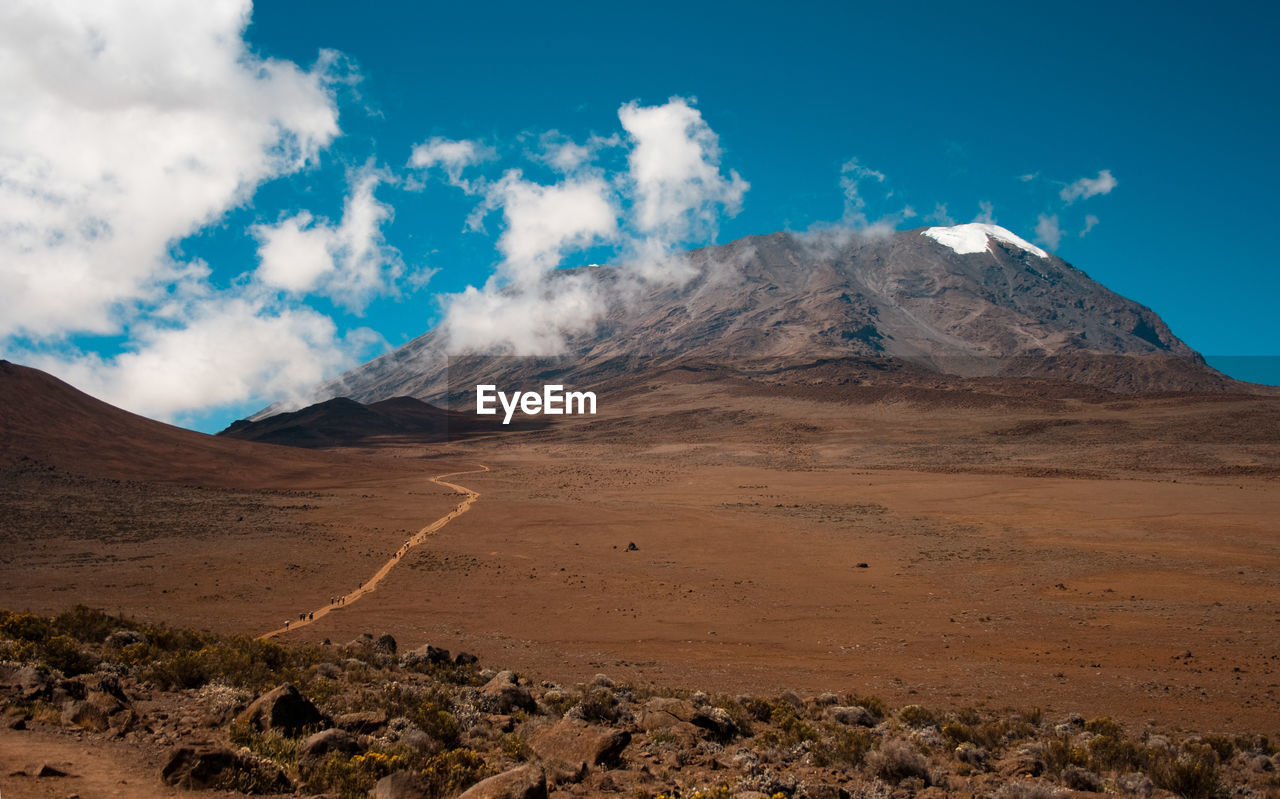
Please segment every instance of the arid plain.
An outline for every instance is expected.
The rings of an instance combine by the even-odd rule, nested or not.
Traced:
[[[238,633],[263,633],[360,585],[414,532],[450,511],[463,497],[428,478],[487,465],[492,471],[447,478],[481,494],[472,507],[404,555],[374,592],[284,636],[281,640],[345,642],[363,632],[391,632],[405,649],[427,643],[476,653],[488,662],[572,685],[602,671],[616,680],[723,692],[840,691],[877,694],[898,705],[1020,707],[1111,716],[1129,725],[1275,734],[1280,703],[1280,399],[1246,395],[1120,396],[995,381],[942,389],[770,386],[675,371],[601,398],[600,414],[545,430],[432,444],[392,441],[327,453],[207,438],[130,417],[128,435],[102,436],[118,419],[96,405],[66,411],[56,435],[29,436],[15,412],[7,435],[2,607],[48,613],[82,603],[152,621]]]

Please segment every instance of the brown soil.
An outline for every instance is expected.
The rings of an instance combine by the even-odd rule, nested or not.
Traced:
[[[0,606],[48,613],[79,603],[173,624],[260,635],[368,581],[412,533],[458,506],[458,494],[430,477],[488,466],[493,471],[449,478],[481,498],[398,560],[372,593],[280,639],[343,642],[362,632],[392,632],[406,649],[426,643],[478,653],[484,662],[571,684],[603,671],[613,678],[714,691],[878,693],[892,704],[1030,706],[1193,730],[1280,733],[1280,399],[1250,396],[1095,399],[976,396],[943,404],[921,394],[843,395],[671,379],[601,400],[602,416],[538,431],[446,444],[313,453],[129,427],[128,447],[97,456],[72,425],[44,448],[12,434],[0,491]]]

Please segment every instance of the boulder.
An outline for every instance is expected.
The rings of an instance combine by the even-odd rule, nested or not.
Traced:
[[[362,751],[358,738],[348,730],[334,728],[318,732],[306,738],[298,750],[298,760],[300,765],[307,767],[314,765],[331,753],[338,752],[348,755],[353,755]]]
[[[175,750],[161,773],[162,781],[174,787],[197,790],[234,788],[239,791],[253,793],[282,793],[292,791],[293,786],[280,768],[273,764],[265,763],[223,747],[200,746],[196,747],[181,747]]]
[[[295,736],[309,729],[328,726],[328,719],[304,696],[291,684],[286,683],[255,700],[235,718],[235,723],[248,725],[260,731],[278,730],[286,735]]]
[[[458,799],[545,799],[548,795],[546,776],[542,768],[535,765],[526,765],[497,775],[481,781],[463,793]]]
[[[128,646],[146,642],[146,636],[139,631],[126,629],[117,629],[108,635],[104,641],[104,645],[110,649],[120,650]]]
[[[723,708],[708,706],[698,709],[690,721],[694,725],[709,732],[716,739],[722,742],[732,740],[738,733],[737,727],[731,716]]]
[[[553,774],[557,782],[581,780],[592,766],[612,767],[617,765],[622,752],[630,742],[631,736],[628,732],[570,719],[564,719],[535,733],[530,740],[531,749]]]
[[[517,709],[536,713],[537,704],[527,689],[519,685],[513,671],[501,671],[481,688],[482,701],[487,711],[499,714],[509,714]]]
[[[372,793],[373,799],[420,799],[428,794],[428,787],[423,779],[416,774],[406,771],[399,771],[388,775],[377,782]]]
[[[691,703],[679,699],[658,697],[650,700],[645,704],[638,718],[638,722],[641,729],[647,731],[669,728],[681,723],[690,723],[698,711]]]
[[[389,721],[385,712],[376,710],[347,713],[337,716],[334,720],[335,727],[357,734],[371,734],[385,727]]]
[[[829,720],[842,724],[852,726],[875,727],[876,723],[874,716],[862,706],[833,706],[826,709],[825,714]]]
[[[457,654],[454,659],[454,663],[461,666],[468,665],[473,665],[478,663],[478,657],[475,655],[464,651]]]
[[[95,732],[104,732],[110,727],[110,715],[96,704],[88,700],[72,701],[67,702],[63,709],[63,718],[64,722]]]
[[[372,642],[373,647],[376,651],[391,655],[395,655],[397,651],[397,643],[395,638],[388,633],[384,633]]]

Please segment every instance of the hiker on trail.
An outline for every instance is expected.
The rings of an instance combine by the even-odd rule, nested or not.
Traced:
[[[284,629],[287,630],[289,629],[290,622],[291,621],[287,620],[284,623]]]
[[[314,612],[309,612],[307,615],[307,620],[309,621],[313,621],[314,619]]]

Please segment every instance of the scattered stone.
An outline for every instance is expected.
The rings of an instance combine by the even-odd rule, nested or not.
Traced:
[[[298,750],[298,759],[300,764],[304,766],[311,766],[318,762],[332,752],[337,752],[348,755],[353,755],[361,752],[362,748],[357,737],[347,730],[334,728],[315,733],[308,737],[301,745]]]
[[[536,712],[537,706],[535,701],[528,690],[518,684],[515,674],[508,669],[497,674],[481,688],[481,695],[487,711],[499,714],[509,714],[514,710],[520,709],[529,712]]]
[[[49,764],[45,763],[40,766],[35,772],[34,776],[38,778],[61,778],[75,776],[69,773]]]
[[[815,703],[820,706],[833,706],[839,704],[839,698],[835,693],[825,692],[815,698]]]
[[[545,799],[548,795],[546,774],[541,767],[534,765],[526,765],[497,775],[481,781],[463,793],[458,799]]]
[[[629,542],[628,546],[626,547],[626,551],[631,552],[639,550],[638,546],[633,542]]]
[[[291,684],[287,683],[258,698],[235,718],[236,723],[249,725],[260,731],[277,730],[291,736],[312,729],[328,725],[328,719],[304,696]]]

